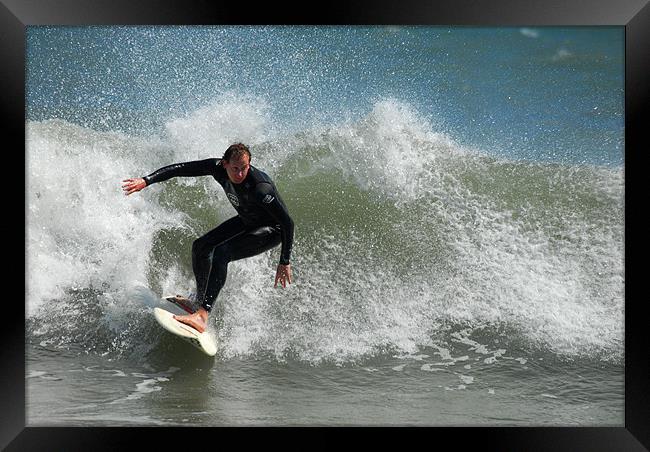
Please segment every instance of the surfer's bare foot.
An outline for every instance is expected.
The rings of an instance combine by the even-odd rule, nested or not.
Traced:
[[[188,325],[202,333],[206,330],[207,326],[208,313],[205,309],[201,307],[195,313],[186,315],[174,315],[174,319],[178,320],[178,321]]]
[[[167,297],[166,299],[180,307],[188,313],[192,314],[196,312],[196,306],[194,302],[190,298],[179,295],[175,295],[174,297]]]

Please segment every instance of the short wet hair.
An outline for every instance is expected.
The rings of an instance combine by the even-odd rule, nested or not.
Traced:
[[[229,146],[223,155],[222,159],[228,162],[233,158],[240,158],[244,155],[247,155],[250,162],[251,156],[250,151],[248,147],[242,143],[236,143]]]

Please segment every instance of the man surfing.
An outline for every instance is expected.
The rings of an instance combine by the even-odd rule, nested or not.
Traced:
[[[223,188],[230,202],[237,212],[236,216],[226,221],[193,242],[192,249],[192,266],[197,285],[196,298],[201,307],[195,312],[185,315],[174,315],[175,319],[192,327],[201,333],[206,330],[208,316],[218,295],[226,280],[228,263],[237,260],[260,254],[281,244],[280,260],[277,268],[274,288],[280,283],[283,288],[292,282],[290,259],[293,241],[294,223],[273,182],[267,174],[250,165],[251,155],[249,148],[241,143],[230,145],[221,159],[216,158],[173,164],[159,169],[144,177],[123,180],[122,188],[127,196],[152,184],[176,177],[212,176]]]

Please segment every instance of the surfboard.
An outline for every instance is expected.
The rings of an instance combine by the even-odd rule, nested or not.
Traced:
[[[153,311],[155,319],[167,331],[185,340],[209,356],[214,356],[217,351],[216,343],[210,335],[206,332],[201,333],[188,325],[178,321],[173,318],[173,313],[159,307],[155,307]]]

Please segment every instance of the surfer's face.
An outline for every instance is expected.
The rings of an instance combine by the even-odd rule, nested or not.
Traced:
[[[234,157],[229,160],[231,161],[223,161],[223,165],[231,182],[235,184],[239,184],[243,182],[247,175],[250,167],[250,158],[245,154],[239,157]]]

